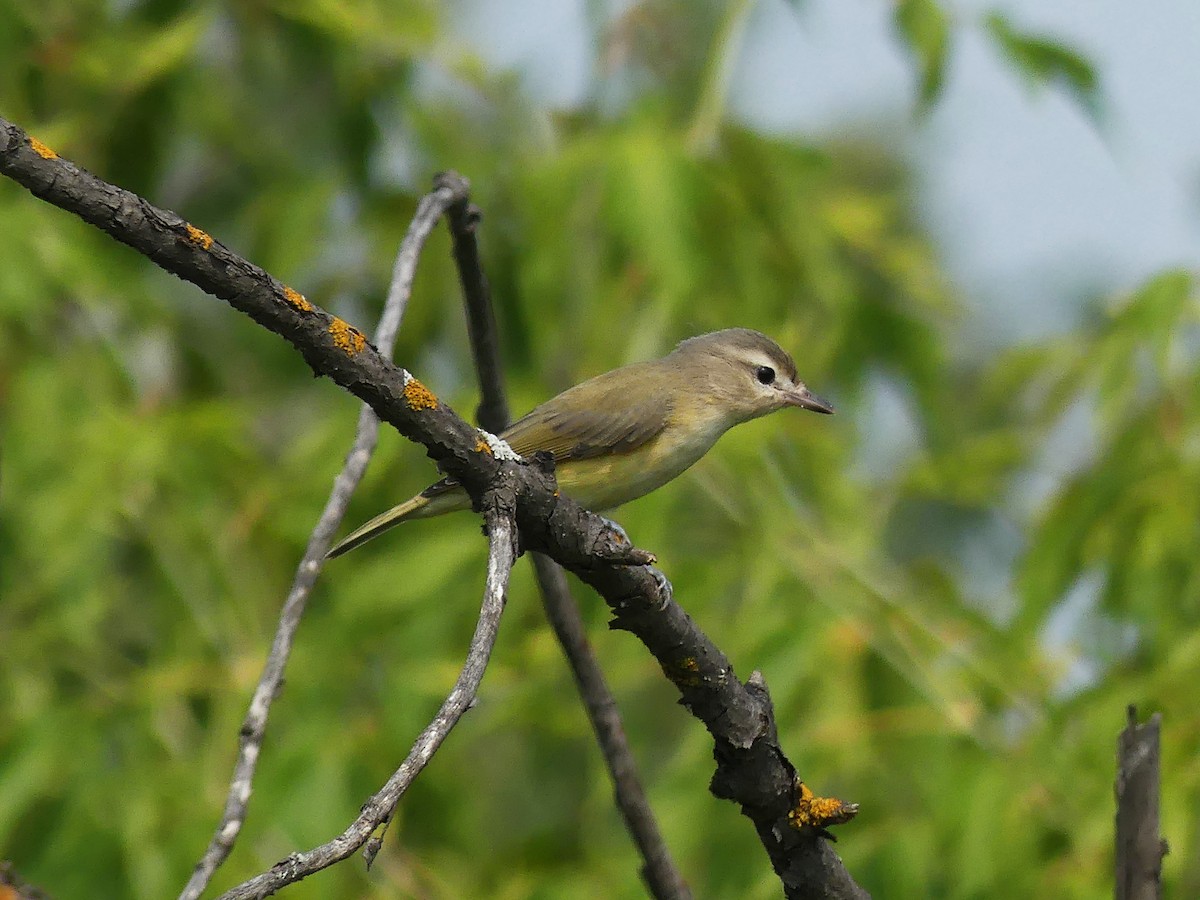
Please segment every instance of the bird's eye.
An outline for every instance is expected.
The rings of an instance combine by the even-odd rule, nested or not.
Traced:
[[[759,366],[755,371],[755,377],[762,385],[769,385],[773,383],[775,379],[775,372],[770,366]]]

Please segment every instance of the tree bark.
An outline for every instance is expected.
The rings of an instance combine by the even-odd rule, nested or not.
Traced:
[[[1130,705],[1127,710],[1128,722],[1118,738],[1117,751],[1115,853],[1116,877],[1115,900],[1157,900],[1162,896],[1161,865],[1168,848],[1159,832],[1160,766],[1160,735],[1161,715],[1155,712],[1144,726],[1137,723],[1136,706]]]

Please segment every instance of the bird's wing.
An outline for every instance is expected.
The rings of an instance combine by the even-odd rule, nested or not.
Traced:
[[[579,384],[546,402],[510,426],[500,436],[519,454],[527,457],[540,450],[552,453],[557,463],[571,459],[587,459],[635,450],[653,439],[665,429],[673,407],[665,392],[658,392],[631,404],[626,380],[615,382],[610,372]],[[457,479],[447,476],[425,489],[419,496],[429,500],[460,488]],[[627,368],[639,367],[646,364],[635,364]]]
[[[653,391],[653,385],[639,385],[652,391],[641,400],[631,400],[629,389],[630,373],[619,369],[627,376],[620,379],[609,378],[615,372],[599,376],[574,387],[541,405],[509,427],[502,436],[517,453],[527,456],[539,451],[551,452],[557,462],[630,452],[642,446],[660,434],[666,427],[671,411],[671,404],[666,391]]]

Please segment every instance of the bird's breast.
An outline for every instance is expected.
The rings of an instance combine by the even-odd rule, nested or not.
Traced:
[[[672,480],[700,459],[713,445],[724,429],[717,423],[685,428],[673,423],[658,436],[634,451],[578,460],[567,460],[558,465],[557,476],[560,489],[584,506],[594,510],[610,509],[645,495]]]

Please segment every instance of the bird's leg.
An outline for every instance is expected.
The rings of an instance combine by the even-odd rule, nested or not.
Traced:
[[[660,599],[660,605],[663,606],[670,602],[673,596],[673,588],[670,582],[662,571],[653,566],[647,566],[656,583]]]

